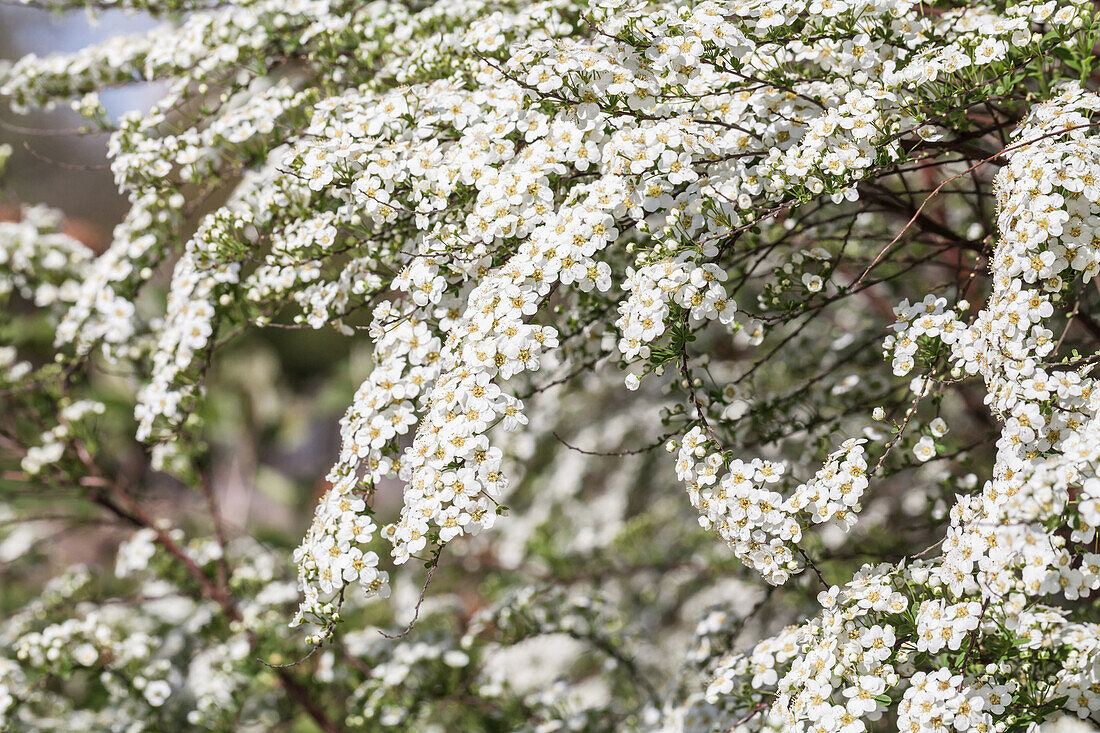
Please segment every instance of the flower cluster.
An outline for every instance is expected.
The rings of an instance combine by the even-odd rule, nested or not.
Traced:
[[[801,565],[794,555],[799,552],[803,529],[811,523],[833,522],[846,531],[854,526],[860,506],[859,501],[867,484],[867,465],[861,439],[850,439],[831,455],[812,480],[798,486],[789,496],[780,491],[786,467],[766,460],[729,460],[721,453],[708,453],[703,429],[695,426],[683,437],[678,452],[677,477],[687,485],[691,503],[701,512],[700,523],[705,527],[713,527],[747,565],[756,569],[772,584],[783,584]],[[809,514],[810,523],[801,517]]]
[[[56,306],[64,307],[75,300],[80,274],[92,258],[92,254],[82,243],[60,231],[62,217],[59,211],[42,206],[25,207],[18,222],[0,222],[0,298],[7,298],[14,292],[41,308]]]
[[[627,273],[628,280],[623,288],[630,293],[620,307],[620,316],[615,325],[621,334],[619,349],[627,360],[639,357],[648,358],[650,354],[649,344],[655,341],[663,334],[670,320],[670,306],[682,310],[692,321],[717,320],[724,324],[732,324],[736,310],[736,304],[730,301],[722,283],[727,277],[725,272],[713,264],[695,265],[685,258],[683,262],[666,261],[650,264]]]

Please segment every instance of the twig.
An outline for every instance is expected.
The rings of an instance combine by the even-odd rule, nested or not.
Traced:
[[[831,588],[830,584],[826,581],[822,573],[807,553],[803,549],[802,547],[796,544],[795,546],[804,560],[817,576],[819,580],[826,589]]]
[[[551,433],[555,439],[567,448],[574,451],[585,455],[596,456],[622,457],[624,456],[641,454],[652,450],[660,446],[675,433],[667,433],[655,442],[642,448],[618,451],[592,451],[583,449],[571,444],[561,437],[557,432]]]
[[[106,164],[74,164],[56,160],[39,152],[32,148],[28,142],[24,141],[23,146],[28,153],[39,160],[66,170],[83,172],[109,170],[110,166]]]
[[[413,617],[403,631],[397,634],[391,635],[379,629],[379,633],[384,637],[391,639],[403,638],[409,634],[418,619],[420,610],[426,594],[427,589],[432,579],[435,570],[438,565],[441,555],[442,547],[437,549],[429,567],[427,576],[421,589],[420,594],[414,609],[414,613]]]
[[[749,713],[734,723],[729,728],[725,729],[725,733],[732,733],[740,726],[748,722],[759,713],[770,706],[767,704],[758,702]]]

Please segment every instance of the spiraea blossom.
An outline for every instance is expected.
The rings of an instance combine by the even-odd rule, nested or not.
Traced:
[[[533,2],[25,0],[41,9],[118,8],[158,19],[154,29],[80,50],[0,64],[0,99],[12,115],[65,103],[88,121],[81,132],[105,136],[110,172],[129,208],[101,252],[66,233],[64,211],[19,204],[0,210],[0,400],[0,570],[62,564],[50,540],[70,526],[109,522],[114,558],[70,567],[48,583],[24,571],[0,632],[0,728],[119,730],[624,730],[843,733],[884,730],[1030,732],[1061,717],[1100,723],[1100,475],[1100,386],[1100,99],[1094,67],[1100,20],[1091,2],[925,3],[896,0],[541,0]],[[158,82],[150,108],[113,117],[97,95],[130,82]],[[279,495],[302,519],[266,527],[239,497],[242,483],[266,502]],[[33,175],[42,154],[7,175]]]

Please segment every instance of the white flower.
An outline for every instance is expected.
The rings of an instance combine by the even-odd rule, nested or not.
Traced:
[[[469,662],[469,656],[465,653],[456,649],[447,650],[443,655],[443,661],[447,666],[455,668],[461,668],[466,666]]]
[[[73,659],[79,664],[85,666],[92,666],[99,660],[100,654],[93,644],[86,643],[78,646],[73,651]]]
[[[936,450],[933,438],[923,435],[913,448],[913,452],[919,461],[924,462],[928,461],[936,456]]]
[[[165,680],[153,680],[146,685],[143,692],[145,698],[151,706],[156,707],[162,706],[170,696],[172,691],[170,686]]]

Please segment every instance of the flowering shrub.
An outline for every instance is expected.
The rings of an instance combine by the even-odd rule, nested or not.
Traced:
[[[682,5],[630,0],[399,3],[334,0],[28,2],[50,9],[120,7],[161,18],[159,28],[69,54],[23,58],[0,69],[0,96],[14,112],[67,102],[108,140],[110,168],[131,209],[99,255],[64,233],[61,213],[33,206],[0,227],[0,395],[0,567],[23,574],[0,632],[0,728],[15,730],[405,730],[1030,731],[1062,715],[1100,722],[1100,545],[1100,392],[1091,373],[1100,352],[1100,100],[1093,71],[1100,24],[1091,2],[912,3],[886,0],[704,0]],[[257,333],[327,331],[359,349],[322,373],[347,406],[305,538],[257,536],[225,519],[213,457],[226,429],[261,431],[237,395],[266,401],[271,426],[321,407],[262,366]],[[42,540],[97,521],[118,551],[113,574],[83,563],[41,581]],[[110,117],[97,93],[133,81],[159,81],[164,93],[151,110]]]

